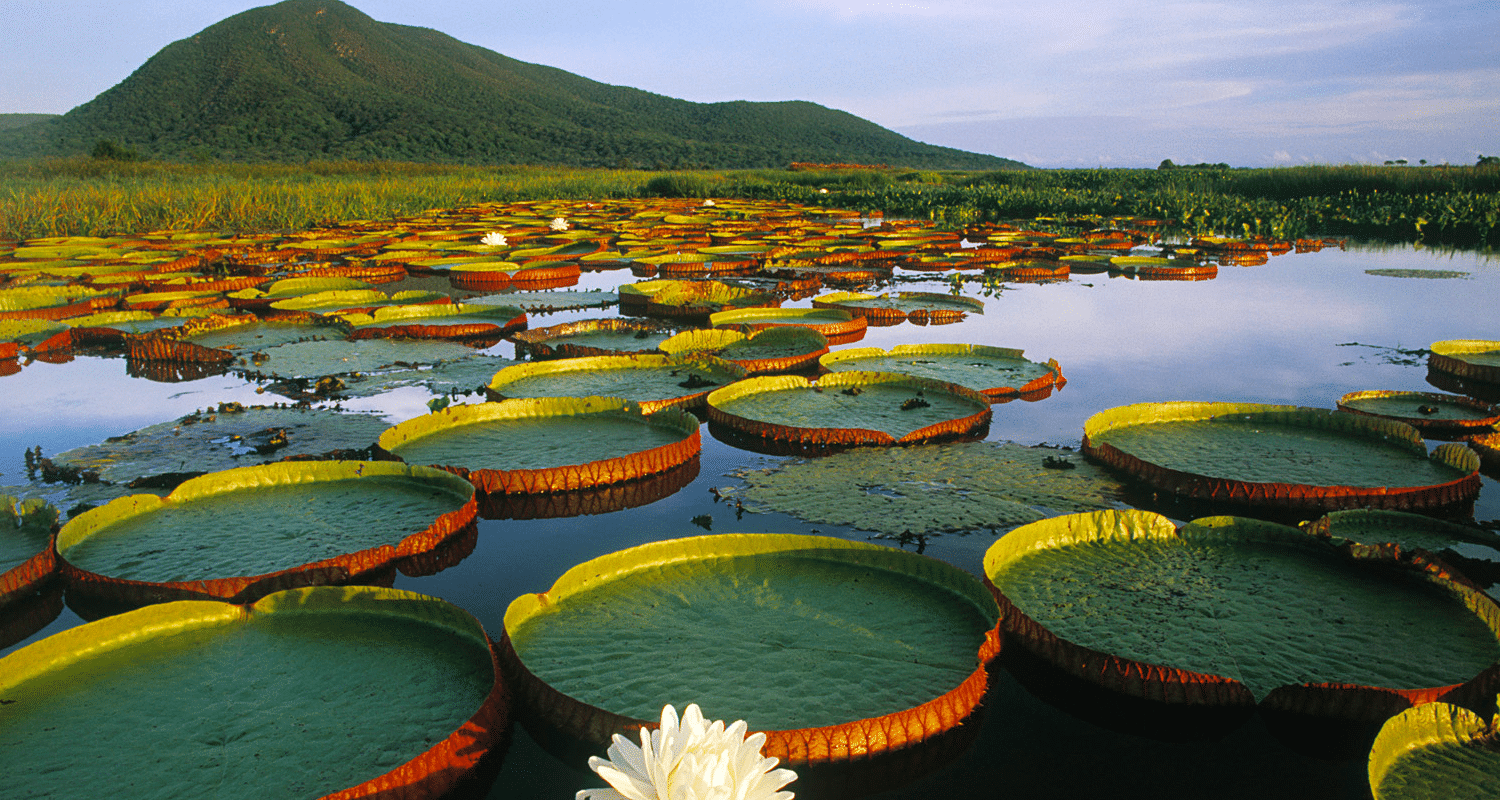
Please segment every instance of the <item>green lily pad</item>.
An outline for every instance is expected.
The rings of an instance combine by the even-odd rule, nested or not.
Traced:
[[[519,596],[507,609],[502,657],[517,659],[526,671],[518,695],[541,704],[524,708],[528,722],[564,726],[585,741],[601,743],[614,731],[658,715],[662,704],[696,702],[768,732],[763,753],[793,762],[865,760],[889,748],[907,746],[965,719],[974,708],[965,686],[984,679],[984,666],[993,656],[994,607],[969,574],[931,559],[866,543],[810,536],[739,534],[655,542],[596,559],[568,570],[546,594]],[[926,724],[905,725],[909,713],[927,711]],[[532,682],[554,689],[542,697]]]
[[[1446,340],[1432,343],[1430,347],[1429,366],[1433,369],[1463,378],[1500,385],[1500,340]]]
[[[353,327],[355,338],[390,336],[421,338],[470,338],[500,336],[526,327],[526,315],[521,309],[509,306],[475,305],[455,303],[450,305],[391,306],[375,309],[374,314],[343,314],[339,316]]]
[[[618,294],[612,292],[592,291],[521,291],[466,299],[464,303],[486,305],[502,305],[518,307],[529,312],[539,312],[543,313],[585,308],[606,307],[617,304],[619,300]]]
[[[863,316],[873,324],[892,324],[907,320],[936,323],[956,322],[969,313],[983,314],[983,301],[958,295],[918,292],[901,292],[876,295],[851,292],[836,292],[812,299],[814,307],[843,309],[857,316]]]
[[[686,407],[700,404],[712,389],[728,385],[745,377],[743,367],[709,356],[624,355],[574,358],[515,365],[501,370],[488,385],[488,394],[497,399],[516,397],[618,397],[638,402],[648,412],[671,405]]]
[[[583,320],[519,332],[512,337],[519,350],[534,359],[570,358],[586,356],[648,354],[657,352],[660,344],[678,331],[676,326],[654,321],[611,318]]]
[[[190,325],[183,328],[181,340],[203,347],[238,353],[252,352],[290,343],[322,339],[345,339],[349,328],[333,322],[273,321],[253,321],[237,318],[237,323],[203,329]]]
[[[659,349],[673,355],[695,352],[708,353],[743,366],[750,375],[772,374],[797,370],[813,364],[828,351],[828,338],[817,331],[799,326],[775,326],[748,334],[725,329],[698,329],[685,331],[662,342]]]
[[[667,408],[646,416],[636,404],[615,397],[510,399],[498,402],[452,406],[396,425],[381,435],[378,445],[409,463],[440,466],[465,475],[485,492],[528,493],[571,491],[627,481],[663,472],[696,458],[701,449],[698,419],[679,409]]]
[[[647,314],[659,316],[700,318],[727,309],[777,305],[780,301],[774,293],[754,289],[738,287],[715,281],[659,280],[623,285],[618,288],[622,314]]]
[[[84,472],[96,472],[101,480],[113,483],[126,483],[139,478],[167,473],[193,473],[212,472],[296,456],[317,455],[338,450],[355,450],[371,446],[388,426],[377,416],[311,409],[225,406],[218,410],[195,413],[170,422],[157,424],[93,445],[66,451],[53,457],[54,463]]]
[[[105,312],[89,315],[63,319],[64,323],[79,329],[97,328],[111,330],[121,333],[140,334],[181,327],[190,321],[215,313],[212,309],[189,309],[174,310],[168,313],[159,314],[148,311],[125,311]]]
[[[226,796],[317,797],[347,790],[361,797],[393,783],[434,796],[471,771],[484,753],[503,748],[508,720],[501,684],[481,626],[470,616],[448,603],[408,592],[362,587],[279,592],[247,608],[218,602],[187,602],[148,607],[70,629],[0,658],[0,762],[27,767],[7,770],[7,793],[27,797],[118,797],[149,793],[173,797]]]
[[[0,321],[0,343],[14,343],[27,350],[33,349],[56,336],[69,330],[71,326],[65,323],[42,319],[9,319]]]
[[[710,420],[735,430],[768,439],[834,446],[908,444],[972,432],[989,423],[991,413],[988,401],[982,394],[956,385],[894,373],[872,372],[840,372],[827,374],[815,382],[799,376],[771,376],[752,378],[710,393],[708,399]]]
[[[303,311],[316,314],[335,314],[353,309],[365,309],[397,305],[407,305],[438,302],[445,303],[449,301],[448,295],[439,292],[411,290],[390,295],[374,289],[361,290],[333,290],[316,292],[273,302],[271,308],[280,311]]]
[[[1484,529],[1450,522],[1423,515],[1376,509],[1354,509],[1332,512],[1306,526],[1309,533],[1372,545],[1391,543],[1405,549],[1418,548],[1437,555],[1445,561],[1460,569],[1467,577],[1484,582],[1492,582],[1500,577],[1500,536]]]
[[[1123,486],[1108,473],[1076,456],[1053,449],[977,442],[911,446],[895,457],[882,450],[858,449],[812,459],[794,460],[771,468],[736,472],[744,487],[721,487],[722,494],[739,498],[748,511],[790,514],[811,523],[841,525],[888,535],[960,533],[984,530],[999,532],[1055,514],[1122,507]]]
[[[52,526],[58,519],[58,510],[42,500],[36,499],[21,499],[0,493],[0,574],[23,563],[49,546]]]
[[[74,593],[112,600],[158,602],[168,598],[222,598],[245,602],[286,586],[360,582],[410,556],[426,553],[473,523],[477,509],[471,484],[447,472],[390,462],[304,461],[244,467],[212,473],[185,482],[165,497],[134,494],[70,519],[57,534],[57,552]]]
[[[1084,451],[1107,464],[1128,471],[1156,487],[1201,500],[1298,509],[1330,510],[1355,505],[1391,508],[1437,507],[1471,499],[1478,493],[1478,457],[1461,445],[1442,445],[1429,457],[1424,443],[1412,427],[1396,422],[1320,409],[1253,404],[1176,402],[1123,406],[1093,415],[1085,425]]]
[[[1373,390],[1349,393],[1339,399],[1338,406],[1341,410],[1393,419],[1413,426],[1426,435],[1438,438],[1457,438],[1470,434],[1487,432],[1500,421],[1500,411],[1493,406],[1465,396],[1428,392],[1394,391]]]
[[[796,325],[808,327],[830,337],[844,336],[864,330],[869,323],[862,317],[855,317],[847,311],[840,309],[811,309],[747,308],[719,312],[709,315],[709,324],[713,327],[730,327],[741,326],[751,329],[758,329],[779,325]]]
[[[1500,657],[1500,609],[1485,596],[1417,569],[1394,570],[1379,558],[1362,558],[1290,527],[1226,516],[1199,520],[1178,530],[1162,516],[1133,509],[1058,517],[1024,526],[999,539],[985,555],[985,570],[1006,611],[1007,639],[1013,629],[1020,644],[1057,655],[1060,666],[1090,680],[1125,683],[1131,670],[1091,672],[1088,653],[1161,668],[1185,681],[1202,674],[1239,683],[1260,700],[1278,688],[1309,684],[1365,686],[1417,694],[1474,680]],[[1046,643],[1050,636],[1088,652],[1080,654]]]
[[[436,341],[392,339],[359,339],[355,340],[323,340],[292,343],[268,348],[258,353],[246,366],[263,375],[287,378],[308,378],[355,373],[369,373],[407,369],[420,364],[430,365],[440,362],[466,358],[474,353],[473,348],[457,343]]]
[[[1370,787],[1375,800],[1443,800],[1449,798],[1483,798],[1500,796],[1500,753],[1495,746],[1500,720],[1487,720],[1467,708],[1447,703],[1435,702],[1409,709],[1388,720],[1377,735],[1370,752],[1368,770]]]
[[[1045,391],[1066,382],[1055,359],[1043,364],[1024,359],[1023,350],[964,344],[929,344],[925,345],[897,345],[887,352],[878,348],[854,348],[830,353],[818,359],[821,366],[834,371],[864,370],[896,372],[968,386],[994,399]]]

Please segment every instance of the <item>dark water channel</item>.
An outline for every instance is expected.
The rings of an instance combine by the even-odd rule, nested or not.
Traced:
[[[953,342],[1022,348],[1032,360],[1058,359],[1068,383],[1046,400],[995,405],[989,440],[1078,446],[1084,421],[1097,411],[1130,403],[1171,400],[1256,402],[1331,407],[1346,392],[1370,389],[1437,391],[1427,380],[1425,357],[1406,353],[1443,339],[1500,339],[1500,258],[1482,253],[1354,246],[1276,257],[1260,267],[1222,267],[1216,279],[1195,282],[1143,281],[1094,273],[1051,284],[1013,284],[988,297],[970,283],[967,292],[985,301],[985,312],[953,325],[873,327],[857,346]],[[1258,718],[1212,736],[1185,730],[1175,742],[1097,724],[1044,702],[1003,672],[997,676],[977,741],[952,764],[914,783],[875,796],[883,798],[955,797],[1360,798],[1368,795],[1363,754],[1318,757],[1291,746]],[[649,505],[604,514],[561,519],[483,521],[476,550],[462,563],[432,577],[397,579],[396,586],[445,598],[472,612],[497,639],[507,604],[520,593],[545,591],[559,574],[581,561],[645,542],[705,533],[693,519],[709,515],[712,532],[810,532],[864,539],[868,534],[770,514],[736,514],[708,490],[737,483],[728,472],[782,460],[733,448],[705,431],[699,475],[687,487]],[[169,385],[126,376],[123,360],[80,358],[65,364],[34,363],[0,381],[0,485],[24,482],[22,450],[39,444],[47,455],[82,446],[225,401],[268,402],[252,385],[230,375]],[[570,798],[579,789],[604,785],[581,762],[564,764],[542,750],[519,727],[490,798]],[[993,535],[932,536],[925,553],[976,573]],[[426,411],[427,392],[411,388],[346,406],[383,410],[392,423]],[[1500,521],[1500,486],[1487,476],[1474,515],[1480,521]],[[596,310],[531,316],[532,328],[618,313]],[[1368,269],[1459,271],[1464,277],[1428,278],[1370,275]],[[626,272],[586,274],[580,288],[607,288],[633,280]],[[67,610],[28,643],[81,621]],[[941,275],[892,289],[946,291]],[[501,343],[496,352],[510,357],[512,345]]]

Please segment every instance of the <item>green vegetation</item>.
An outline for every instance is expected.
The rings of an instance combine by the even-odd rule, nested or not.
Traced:
[[[337,0],[289,0],[237,14],[160,50],[123,82],[62,116],[0,132],[0,158],[82,155],[104,139],[150,158],[178,161],[312,161],[347,159],[482,164],[556,164],[610,168],[736,168],[781,166],[793,161],[879,163],[943,169],[1022,168],[1011,160],[919,143],[850,114],[801,101],[695,103],[594,81],[554,68],[515,60],[431,30],[379,22]]]
[[[492,201],[643,197],[743,197],[881,212],[889,216],[933,219],[956,226],[996,220],[1033,220],[1032,225],[1069,230],[1115,216],[1162,218],[1184,234],[1261,235],[1287,239],[1330,235],[1382,240],[1483,246],[1500,243],[1500,170],[1481,166],[1433,168],[1346,166],[1216,170],[1039,170],[978,172],[890,170],[815,170],[657,171],[336,161],[295,164],[183,164],[80,157],[0,162],[0,239],[143,232],[167,228],[237,232],[293,230],[351,220],[378,219]]]

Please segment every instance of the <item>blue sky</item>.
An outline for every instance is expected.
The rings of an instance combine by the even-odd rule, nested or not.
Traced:
[[[479,0],[354,0],[353,5],[378,20],[427,27],[521,60],[554,66],[592,79],[700,102],[801,99],[850,112],[922,141],[999,155],[1046,167],[1155,166],[1166,157],[1179,163],[1226,162],[1236,166],[1374,162],[1396,159],[1463,164],[1500,152],[1500,8],[1496,1],[1276,0],[1110,0],[860,2],[856,0],[771,0],[623,3],[618,0],[483,2]],[[10,36],[0,54],[0,112],[64,112],[116,84],[163,46],[258,4],[252,0],[4,0],[0,20]]]

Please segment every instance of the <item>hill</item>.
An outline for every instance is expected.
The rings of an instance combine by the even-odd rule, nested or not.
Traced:
[[[288,0],[237,14],[162,49],[124,81],[63,116],[0,132],[0,157],[87,154],[104,138],[151,158],[247,160],[374,159],[509,164],[519,163],[636,167],[775,167],[793,162],[874,163],[926,168],[981,169],[1024,168],[1019,162],[916,142],[853,115],[804,101],[696,103],[594,81],[559,69],[518,61],[429,29],[378,22],[338,0]]]

